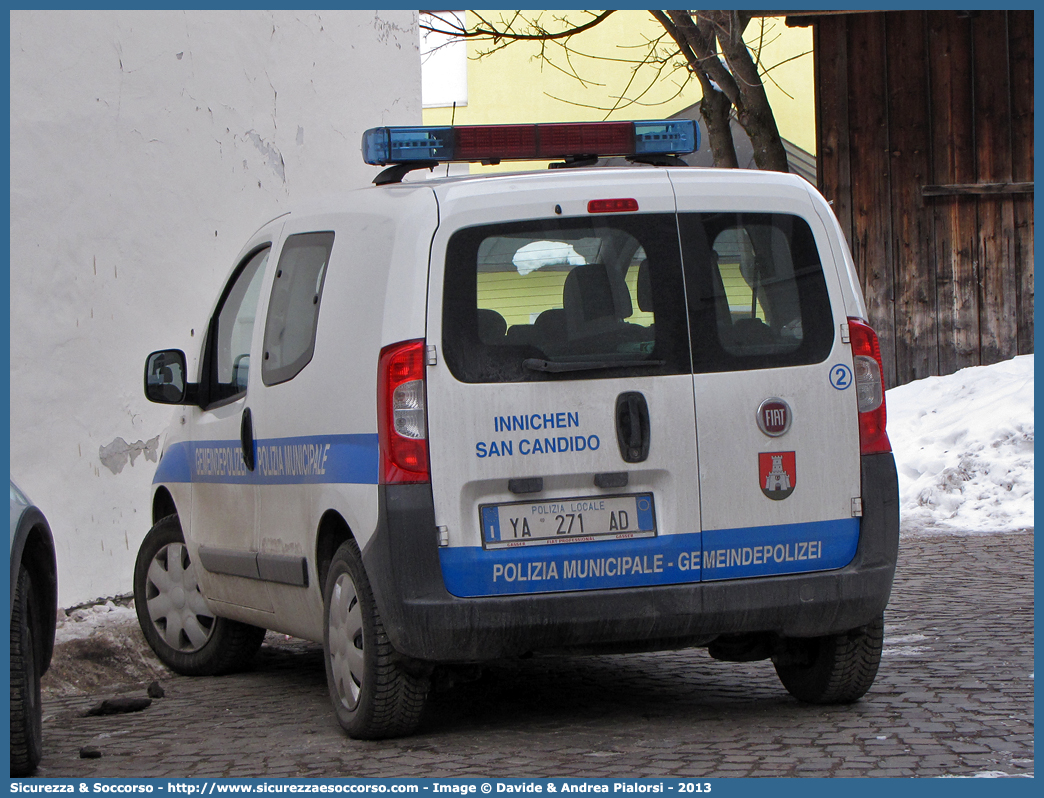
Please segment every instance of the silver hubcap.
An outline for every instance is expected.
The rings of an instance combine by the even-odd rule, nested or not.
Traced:
[[[158,552],[150,564],[147,576],[146,592],[148,612],[154,626],[168,646],[182,652],[191,653],[203,648],[213,633],[215,619],[208,609],[198,586],[193,568],[185,546],[179,542],[167,545]]]
[[[346,573],[338,576],[333,588],[329,613],[329,625],[328,644],[332,677],[339,698],[345,709],[354,710],[358,704],[365,674],[363,642],[363,619],[357,590],[351,577]]]

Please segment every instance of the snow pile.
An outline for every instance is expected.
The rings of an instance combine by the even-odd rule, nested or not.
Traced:
[[[972,532],[999,532],[1033,528],[1034,484],[1033,449],[1034,445],[1033,354],[990,366],[967,368],[947,377],[930,377],[887,391],[888,432],[896,459],[899,481],[902,532],[924,529]]]
[[[55,640],[56,644],[95,637],[100,632],[106,632],[116,627],[125,627],[137,631],[138,625],[134,606],[120,606],[109,600],[104,603],[72,610],[67,616],[65,611],[59,610]]]
[[[100,601],[94,605],[71,609],[68,614],[63,610],[59,610],[54,652],[49,669],[43,676],[41,686],[45,694],[55,696],[86,695],[132,685],[143,685],[152,681],[169,678],[172,674],[159,661],[145,642],[138,625],[133,607],[126,605],[126,599]]]

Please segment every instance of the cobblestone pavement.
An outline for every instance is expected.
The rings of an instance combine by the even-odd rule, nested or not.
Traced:
[[[991,536],[917,536],[903,539],[898,576],[886,620],[886,649],[876,684],[862,701],[846,707],[801,706],[783,690],[770,663],[717,663],[700,650],[610,657],[538,657],[489,669],[479,681],[441,687],[418,735],[395,741],[359,742],[344,737],[328,705],[321,648],[304,643],[264,647],[253,672],[217,678],[172,678],[163,683],[167,695],[139,714],[84,718],[81,713],[112,693],[45,700],[45,754],[39,777],[539,777],[922,776],[1033,773],[1033,535],[1021,533]],[[83,745],[100,749],[100,759],[79,759]]]

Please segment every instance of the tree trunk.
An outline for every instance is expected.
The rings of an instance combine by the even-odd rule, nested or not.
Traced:
[[[788,172],[789,164],[767,95],[756,64],[742,37],[747,20],[740,12],[716,11],[707,13],[710,20],[715,24],[718,42],[733,74],[743,100],[742,105],[738,104],[738,121],[747,133],[752,143],[755,162],[759,169]]]
[[[700,111],[707,127],[709,143],[714,157],[714,166],[721,168],[738,168],[739,164],[730,125],[731,104],[725,94],[713,88],[708,81],[701,79],[703,86],[703,97],[700,103]]]
[[[674,23],[674,17],[669,17],[661,11],[650,11],[675,41],[693,73],[698,78],[704,95],[700,103],[700,111],[708,131],[709,145],[713,154],[715,167],[728,168],[738,168],[738,160],[729,122],[732,102],[724,92],[716,88],[709,77],[699,57],[690,44],[691,37],[699,33],[689,17],[681,18],[687,29],[692,29],[687,32]],[[707,46],[706,41],[701,41],[700,45]]]

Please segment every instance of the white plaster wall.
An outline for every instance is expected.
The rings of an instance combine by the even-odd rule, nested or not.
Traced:
[[[157,442],[172,414],[170,409],[146,402],[142,393],[142,369],[147,352],[171,346],[197,351],[205,318],[241,246],[252,231],[302,197],[363,184],[378,172],[360,161],[361,134],[368,126],[421,123],[421,90],[416,11],[349,11],[302,12],[206,11],[11,11],[11,475],[45,512],[56,536],[61,606],[130,592],[134,556],[150,524],[149,499]]]

